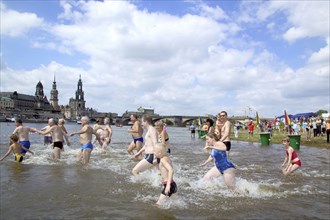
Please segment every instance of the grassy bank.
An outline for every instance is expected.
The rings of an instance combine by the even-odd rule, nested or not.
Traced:
[[[312,133],[311,141],[307,141],[306,133],[302,133],[304,134],[301,134],[301,145],[308,146],[330,148],[330,144],[326,142],[326,135],[318,137],[313,137]],[[234,140],[250,142],[255,142],[260,143],[260,135],[256,132],[254,132],[253,138],[248,139],[248,131],[246,130],[239,130],[238,138],[236,138],[232,130],[231,139]],[[283,139],[283,138],[288,137],[286,133],[279,132],[275,132],[271,138],[271,144],[281,144]]]

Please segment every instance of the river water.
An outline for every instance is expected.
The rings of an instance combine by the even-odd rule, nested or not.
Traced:
[[[80,148],[78,137],[71,137],[72,146],[66,146],[60,161],[56,163],[50,159],[51,148],[43,146],[43,137],[36,134],[30,134],[31,150],[36,154],[27,157],[22,164],[15,163],[12,156],[7,157],[5,161],[0,162],[1,176],[0,219],[7,219],[312,219],[330,219],[330,193],[329,148],[321,148],[301,146],[298,154],[302,162],[302,167],[296,171],[294,175],[287,177],[283,176],[279,168],[285,156],[285,151],[282,145],[274,144],[266,147],[256,143],[239,142],[233,141],[230,157],[237,167],[237,186],[241,193],[234,193],[227,189],[221,177],[206,183],[200,180],[211,167],[211,163],[205,167],[197,167],[209,156],[203,152],[204,141],[197,138],[192,139],[187,128],[168,127],[168,131],[170,139],[172,153],[171,157],[174,167],[174,179],[178,186],[178,192],[169,199],[164,206],[160,208],[154,205],[161,193],[161,181],[157,171],[153,169],[142,173],[143,178],[137,180],[132,177],[131,171],[137,162],[132,160],[126,152],[127,147],[131,140],[126,127],[119,128],[113,127],[114,132],[110,150],[105,154],[97,148],[92,151],[91,162],[87,167],[76,162],[76,155]],[[14,129],[14,123],[1,123],[0,153],[2,157],[8,148],[9,136]],[[69,133],[79,130],[82,126],[75,124],[65,124]],[[39,129],[45,126],[44,124],[24,124]]]

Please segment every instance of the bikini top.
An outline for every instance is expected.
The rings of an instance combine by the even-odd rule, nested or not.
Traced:
[[[162,134],[159,134],[158,137],[158,141],[156,142],[161,143],[162,143]],[[166,132],[165,141],[165,142],[169,141],[169,138],[167,133]]]
[[[293,160],[297,158],[298,157],[296,151],[295,153],[295,149],[294,151],[293,149],[292,156],[291,160]],[[286,154],[288,157],[288,150],[286,150]]]

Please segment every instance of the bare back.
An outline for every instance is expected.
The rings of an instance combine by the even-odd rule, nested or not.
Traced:
[[[18,143],[13,143],[10,147],[13,153],[16,154],[20,154],[21,152],[22,145]]]
[[[20,125],[22,126],[18,126],[13,132],[13,134],[14,134],[18,135],[19,139],[19,141],[29,141],[29,132],[32,130],[28,127],[27,127]]]

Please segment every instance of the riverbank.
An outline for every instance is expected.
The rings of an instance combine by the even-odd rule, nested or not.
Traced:
[[[311,137],[311,141],[307,141],[307,138],[306,133],[302,133],[301,136],[301,145],[308,146],[318,147],[323,148],[329,148],[330,144],[326,142],[326,135],[321,136],[317,137]],[[252,139],[248,139],[248,131],[246,130],[239,130],[239,133],[238,138],[235,138],[234,132],[232,132],[231,137],[232,140],[244,141],[247,142],[256,142],[260,143],[260,137],[259,133],[255,132]],[[274,132],[272,137],[271,138],[271,144],[282,144],[282,142],[283,138],[287,137],[287,133],[279,132]]]

